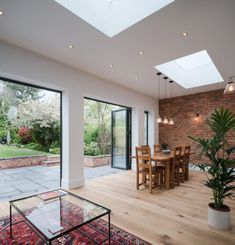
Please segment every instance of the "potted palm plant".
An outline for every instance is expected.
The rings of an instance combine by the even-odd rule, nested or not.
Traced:
[[[234,182],[235,180],[235,172],[234,168],[235,164],[235,159],[232,155],[235,149],[235,147],[230,146],[228,141],[228,137],[230,133],[235,130],[235,115],[230,111],[226,109],[220,108],[222,109],[217,109],[212,113],[210,119],[206,121],[209,127],[212,132],[212,136],[210,139],[192,136],[189,136],[190,138],[198,143],[201,149],[200,155],[205,157],[207,159],[205,163],[202,163],[197,166],[205,173],[207,178],[204,184],[212,190],[213,198],[213,202],[208,204],[208,224],[213,227],[220,229],[229,229],[231,224],[230,223],[230,208],[226,205],[224,203],[225,198],[232,198],[234,195],[233,191],[235,190]]]

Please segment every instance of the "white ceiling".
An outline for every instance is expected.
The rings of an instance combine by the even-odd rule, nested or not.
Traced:
[[[177,0],[148,17],[120,33],[112,38],[108,37],[52,0],[43,1],[33,0],[0,0],[0,9],[5,12],[5,16],[0,16],[0,39],[85,71],[157,98],[158,94],[156,70],[154,66],[203,50],[207,51],[223,78],[227,80],[229,76],[235,75],[234,63],[235,57],[235,13],[235,0]],[[200,92],[217,89],[225,86],[225,83],[205,86],[187,90],[174,82],[173,87],[173,96]],[[187,37],[182,37],[181,32],[189,32]],[[161,98],[164,98],[164,87],[162,85]],[[74,49],[68,49],[67,44],[72,44]],[[144,51],[143,56],[138,53]],[[171,91],[168,87],[168,96]]]

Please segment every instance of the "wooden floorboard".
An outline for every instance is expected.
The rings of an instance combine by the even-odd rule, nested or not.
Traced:
[[[173,189],[169,190],[164,189],[155,191],[151,195],[147,189],[135,190],[135,173],[129,171],[125,171],[102,177],[94,180],[88,181],[84,187],[72,191],[77,194],[107,207],[112,210],[111,222],[116,225],[154,244],[165,245],[231,245],[235,244],[235,200],[229,200],[225,202],[232,208],[232,229],[228,231],[218,231],[207,226],[207,205],[210,200],[211,194],[209,189],[202,185],[202,180],[204,176],[202,172],[190,171],[190,180]],[[9,213],[7,202],[0,204],[0,216],[5,215]]]

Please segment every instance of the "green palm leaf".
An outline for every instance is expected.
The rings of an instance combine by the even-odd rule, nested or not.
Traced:
[[[214,134],[212,138],[208,139],[196,136],[189,136],[189,138],[196,142],[200,145],[201,149],[200,156],[204,156],[209,159],[209,165],[204,163],[198,165],[201,171],[205,172],[207,179],[203,182],[206,186],[212,189],[213,196],[216,208],[222,208],[225,197],[232,198],[234,195],[235,186],[233,184],[235,181],[235,172],[234,168],[235,164],[235,159],[231,158],[232,153],[235,152],[235,146],[229,146],[227,139],[227,135],[230,131],[235,130],[235,114],[228,110],[223,108],[214,110],[210,118],[207,122],[211,130]]]

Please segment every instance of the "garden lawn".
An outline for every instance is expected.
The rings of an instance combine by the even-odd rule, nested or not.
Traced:
[[[4,145],[0,144],[0,158],[9,158],[21,156],[33,156],[52,155],[49,153],[43,152],[29,149],[16,147],[17,146],[12,146]]]

